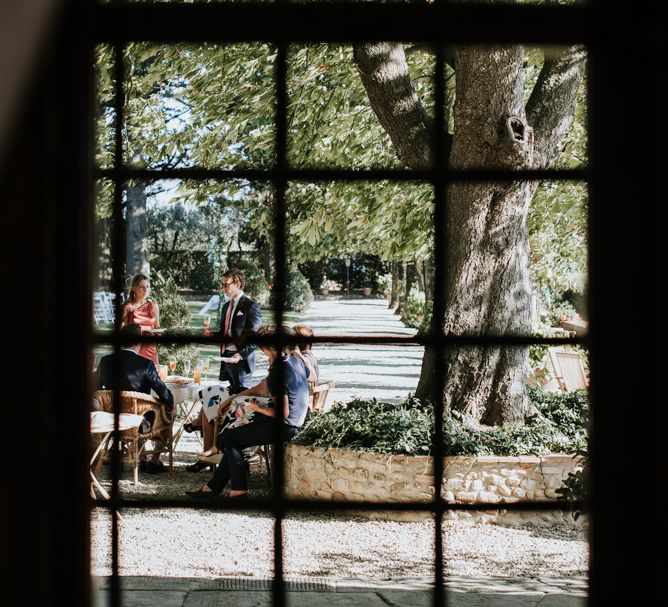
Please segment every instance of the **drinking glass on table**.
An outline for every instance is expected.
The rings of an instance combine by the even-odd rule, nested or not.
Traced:
[[[170,359],[169,364],[169,368],[172,373],[173,375],[174,373],[177,365],[177,361],[174,355]]]
[[[191,361],[189,360],[185,360],[183,364],[184,373],[185,377],[189,377],[190,375],[191,365]]]
[[[195,366],[193,376],[193,381],[196,385],[201,383],[202,375],[202,370],[201,361],[198,361],[198,364]]]
[[[205,357],[202,361],[202,369],[204,373],[204,377],[207,378],[207,375],[209,367],[210,361],[209,357]]]

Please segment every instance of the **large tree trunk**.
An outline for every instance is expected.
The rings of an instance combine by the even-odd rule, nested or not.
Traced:
[[[150,276],[150,267],[148,245],[148,225],[146,207],[146,194],[145,185],[139,184],[127,187],[126,228],[126,272],[131,275],[140,274]]]
[[[577,91],[584,71],[584,50],[573,46],[557,57],[546,61],[524,111],[523,46],[458,48],[455,58],[456,85],[455,128],[450,150],[449,164],[456,168],[517,168],[546,167],[557,158],[560,146],[572,120]],[[442,324],[445,335],[473,335],[522,336],[531,334],[531,291],[527,220],[527,209],[538,183],[515,182],[510,184],[490,183],[455,183],[448,188],[446,308]],[[437,394],[435,351],[427,349],[416,396],[437,401],[461,411],[482,422],[492,424],[523,420],[529,405],[524,383],[528,372],[528,347],[453,347],[447,349],[444,394]],[[427,123],[416,103],[399,43],[380,43],[355,46],[355,60],[375,113],[395,144],[399,158],[416,170],[428,167],[430,157]]]
[[[528,208],[535,186],[520,182],[511,184],[457,183],[449,187],[447,223],[449,237],[446,250],[448,264],[446,310],[443,326],[446,335],[529,335],[531,331],[530,299],[531,295],[527,219]],[[517,46],[497,49],[472,47],[458,51],[456,56],[457,96],[455,107],[456,131],[450,161],[455,168],[510,168],[531,166],[533,150],[533,132],[526,122],[523,101],[523,49]],[[529,405],[524,384],[528,368],[528,349],[524,347],[450,347],[447,353],[447,388],[443,397],[443,403],[486,423],[523,420]],[[434,399],[434,356],[424,362],[418,390],[418,396]]]

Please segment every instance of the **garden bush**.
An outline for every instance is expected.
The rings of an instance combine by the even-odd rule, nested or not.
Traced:
[[[295,265],[288,265],[286,279],[285,305],[285,309],[297,312],[303,312],[308,309],[314,299],[311,288],[307,280]]]
[[[269,305],[270,297],[270,290],[265,278],[264,273],[254,261],[250,260],[240,260],[236,263],[236,267],[244,272],[245,280],[244,292],[262,307],[265,308]]]
[[[482,455],[510,456],[529,455],[540,456],[552,453],[572,453],[586,448],[587,438],[588,401],[586,392],[581,391],[564,394],[543,393],[539,390],[530,390],[530,396],[537,412],[522,425],[506,425],[498,427],[477,427],[458,412],[446,411],[444,418],[444,454],[452,456],[461,455],[475,456]],[[426,455],[430,453],[432,436],[434,431],[434,413],[432,405],[410,396],[400,404],[381,403],[375,400],[355,400],[346,404],[336,403],[329,412],[311,416],[303,429],[293,441],[298,444],[329,448],[333,447],[392,454]]]
[[[191,324],[191,315],[187,303],[178,295],[176,282],[171,278],[164,280],[159,277],[152,282],[153,295],[159,306],[160,314],[160,328],[166,328],[169,332],[180,333],[188,332]],[[167,364],[172,355],[176,358],[177,362],[176,372],[180,374],[184,373],[183,365],[184,361],[189,360],[193,368],[199,356],[198,348],[194,345],[158,345],[158,352],[159,359],[161,364]]]
[[[408,297],[401,305],[401,321],[408,327],[418,329],[422,326],[426,315],[426,298],[424,293],[415,288],[412,288]]]

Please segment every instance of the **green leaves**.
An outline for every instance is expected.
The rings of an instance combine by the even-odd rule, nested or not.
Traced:
[[[570,453],[587,448],[588,397],[583,391],[564,394],[554,394],[533,390],[529,393],[539,413],[522,426],[515,425],[487,428],[475,426],[461,414],[454,411],[445,412],[443,429],[444,438],[443,447],[445,455],[495,455],[499,456],[544,455],[551,453]],[[329,448],[333,447],[392,454],[426,454],[430,453],[434,424],[433,407],[410,396],[403,402],[397,405],[370,400],[354,400],[347,404],[337,403],[329,412],[312,416],[293,442],[300,444]]]

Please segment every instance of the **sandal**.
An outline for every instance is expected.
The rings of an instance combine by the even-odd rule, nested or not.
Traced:
[[[205,469],[213,469],[213,465],[202,461],[198,461],[194,463],[186,466],[186,471],[191,472],[199,472]]]

